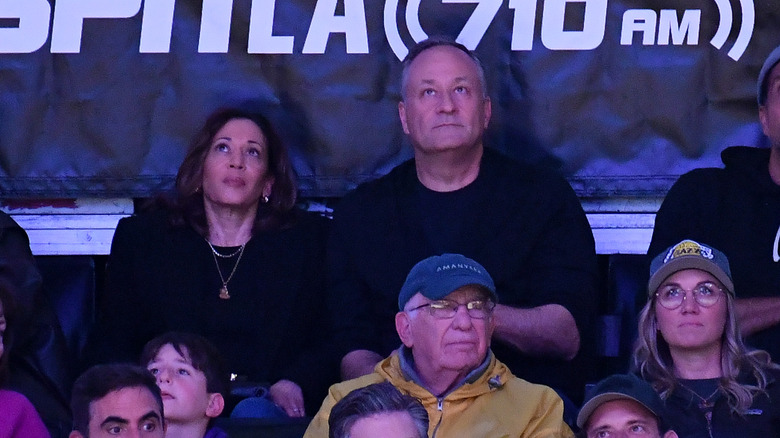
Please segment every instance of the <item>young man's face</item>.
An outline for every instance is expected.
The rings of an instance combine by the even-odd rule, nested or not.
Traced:
[[[89,407],[90,419],[88,429],[88,438],[113,437],[128,437],[163,438],[165,434],[162,412],[153,394],[146,387],[128,387],[111,392],[102,398],[92,402]],[[82,437],[78,432],[73,432],[69,437],[74,438]]]
[[[179,354],[172,345],[166,344],[159,351],[153,361],[147,364],[147,368],[155,377],[162,394],[166,417],[169,423],[199,421],[218,416],[222,409],[220,404],[218,411],[214,412],[217,407],[216,398],[221,398],[220,394],[210,394],[207,389],[207,379],[203,372],[194,368],[192,364],[186,349],[181,350],[185,355]]]
[[[637,402],[625,399],[611,401],[604,403],[593,412],[588,420],[586,428],[587,438],[661,438],[658,426],[658,420],[653,413]],[[663,438],[677,438],[676,433],[670,431],[663,435]]]

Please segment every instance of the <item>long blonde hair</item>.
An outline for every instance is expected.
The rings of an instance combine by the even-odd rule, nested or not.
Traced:
[[[780,369],[778,365],[773,363],[770,356],[766,351],[750,349],[743,342],[736,319],[733,294],[724,291],[727,307],[726,322],[721,340],[721,376],[719,380],[720,391],[727,397],[730,409],[734,414],[743,415],[751,406],[756,395],[764,393],[769,380],[769,371]],[[638,327],[638,337],[635,345],[633,359],[633,370],[638,373],[654,387],[662,399],[666,400],[677,388],[680,384],[674,373],[674,365],[668,345],[660,333],[656,317],[656,299],[650,298],[640,313]],[[754,377],[755,384],[739,383],[739,376],[748,374]]]

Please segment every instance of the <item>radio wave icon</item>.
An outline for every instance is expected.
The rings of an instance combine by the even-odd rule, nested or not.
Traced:
[[[490,23],[502,5],[503,0],[439,0],[443,3],[463,3],[468,4],[472,3],[477,5],[457,36],[456,41],[470,50],[474,50],[484,35]],[[385,32],[391,48],[399,59],[404,59],[408,52],[408,48],[404,44],[400,36],[396,22],[396,13],[398,6],[398,0],[387,0],[385,4],[384,15]],[[405,19],[408,31],[416,43],[428,38],[419,21],[420,0],[408,0],[405,12]]]
[[[408,49],[401,38],[396,21],[396,12],[398,9],[398,0],[387,0],[385,4],[383,21],[388,42],[391,48],[399,60],[403,60],[408,53]],[[407,24],[407,28],[414,40],[418,42],[427,38],[428,36],[422,28],[419,22],[419,12],[420,0],[410,0],[407,4],[405,19]]]
[[[738,35],[733,46],[728,52],[728,56],[736,61],[743,55],[752,36],[755,22],[755,10],[753,0],[740,0],[740,5],[742,13],[742,17],[741,24]],[[729,0],[715,0],[720,16],[720,21],[716,32],[710,42],[716,48],[721,49],[726,41],[732,27],[733,21],[733,13]]]

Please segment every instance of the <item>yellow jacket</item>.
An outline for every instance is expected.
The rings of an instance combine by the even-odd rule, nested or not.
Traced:
[[[490,353],[491,359],[486,371],[473,382],[464,384],[440,399],[405,376],[401,369],[399,355],[395,353],[376,365],[374,373],[331,386],[327,397],[306,431],[304,438],[328,438],[328,418],[333,405],[353,390],[384,381],[389,381],[402,392],[418,398],[426,408],[429,416],[429,438],[520,438],[549,438],[572,437],[573,433],[563,421],[563,403],[555,391],[548,387],[531,383],[514,376],[508,368]]]

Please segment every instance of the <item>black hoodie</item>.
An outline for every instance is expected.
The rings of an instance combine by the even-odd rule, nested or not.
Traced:
[[[773,182],[768,171],[770,149],[739,146],[727,148],[721,155],[725,169],[710,168],[693,170],[680,177],[668,193],[656,217],[655,228],[647,256],[651,258],[684,239],[692,239],[720,250],[729,258],[737,298],[780,296],[780,241],[780,187]],[[747,339],[748,345],[769,351],[775,361],[780,359],[780,324],[760,332]]]

